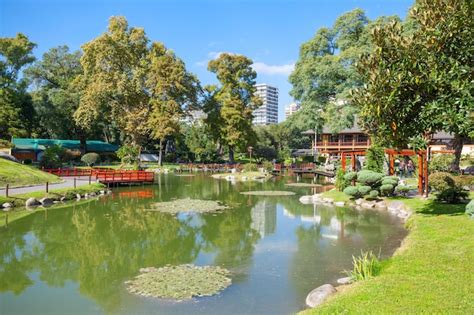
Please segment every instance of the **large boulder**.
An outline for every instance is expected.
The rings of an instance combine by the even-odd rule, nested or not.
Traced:
[[[26,208],[27,207],[30,207],[37,206],[41,204],[36,198],[28,198],[25,203]]]
[[[306,305],[312,308],[313,308],[319,305],[324,302],[327,298],[337,292],[333,285],[329,284],[325,284],[311,291],[306,298]]]
[[[7,209],[11,208],[14,206],[10,203],[7,202],[2,204],[2,208]]]
[[[40,199],[39,202],[44,206],[49,206],[53,204],[54,203],[52,199],[50,198],[45,198],[47,197]]]

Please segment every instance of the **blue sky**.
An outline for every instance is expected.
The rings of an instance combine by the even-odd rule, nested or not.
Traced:
[[[298,57],[299,46],[312,37],[318,28],[332,25],[338,16],[357,7],[362,8],[371,19],[384,15],[400,15],[403,19],[414,0],[312,0],[173,0],[102,0],[0,0],[0,37],[12,36],[21,31],[39,46],[35,50],[35,55],[39,57],[50,48],[65,44],[74,50],[105,31],[110,16],[123,15],[128,19],[130,25],[143,27],[151,41],[160,41],[173,50],[185,61],[188,69],[197,75],[203,84],[215,83],[215,77],[205,69],[208,60],[215,57],[219,52],[241,53],[253,59],[258,75],[257,82],[268,83],[278,87],[280,92],[279,107],[279,120],[283,120],[285,106],[293,100],[289,94],[291,86],[288,82],[288,75]]]

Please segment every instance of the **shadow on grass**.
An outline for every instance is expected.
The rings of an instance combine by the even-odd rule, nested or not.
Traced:
[[[450,204],[441,202],[434,200],[428,200],[420,209],[416,209],[418,213],[429,215],[460,215],[465,213],[465,208],[467,203],[462,203]]]

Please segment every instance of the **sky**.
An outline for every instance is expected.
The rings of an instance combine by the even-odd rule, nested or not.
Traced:
[[[38,45],[34,52],[38,59],[49,49],[61,45],[67,45],[73,50],[80,49],[81,45],[91,40],[106,31],[109,17],[121,15],[126,17],[130,26],[143,27],[151,41],[160,41],[173,50],[186,64],[188,70],[196,74],[203,85],[216,83],[215,75],[207,71],[207,62],[222,52],[240,53],[254,60],[254,68],[257,72],[257,82],[276,86],[279,90],[279,121],[284,120],[284,107],[293,101],[289,93],[291,89],[288,78],[298,57],[300,45],[311,38],[320,27],[331,27],[338,16],[355,8],[362,8],[370,19],[383,15],[398,15],[404,19],[414,0],[234,0],[62,0],[0,0],[0,37],[12,37],[19,32],[23,33]]]

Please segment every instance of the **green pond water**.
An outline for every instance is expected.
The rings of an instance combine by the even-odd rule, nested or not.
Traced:
[[[406,232],[399,220],[384,212],[372,211],[357,211],[350,208],[336,208],[320,205],[303,205],[298,200],[301,195],[313,193],[315,188],[286,187],[285,183],[295,181],[292,177],[276,178],[264,183],[232,183],[202,175],[191,177],[180,177],[171,174],[158,176],[156,185],[115,188],[113,194],[84,204],[72,203],[70,207],[40,211],[11,222],[0,228],[0,314],[286,314],[294,313],[305,308],[305,297],[314,288],[326,283],[335,283],[351,265],[352,256],[369,249],[385,257],[390,256],[399,245]],[[200,265],[219,265],[232,271],[232,284],[218,295],[181,302],[136,296],[127,292],[124,282],[136,276],[142,267],[188,264]],[[219,200],[234,207],[221,213],[172,215],[165,213],[145,211],[155,202],[187,197],[194,199]],[[239,193],[251,190],[286,190],[296,192],[294,196],[274,197],[243,195]]]

